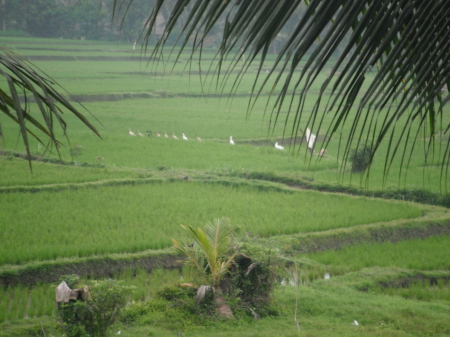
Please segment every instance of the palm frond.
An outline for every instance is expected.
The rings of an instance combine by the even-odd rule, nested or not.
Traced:
[[[259,62],[258,68],[260,73],[267,58],[269,47],[281,30],[285,29],[293,18],[297,20],[271,66],[268,76],[261,82],[257,77],[254,86],[256,93],[249,103],[249,108],[267,88],[276,101],[266,105],[270,112],[270,128],[279,122],[282,110],[288,109],[283,129],[295,139],[307,125],[316,134],[324,131],[326,137],[321,146],[325,148],[333,137],[341,138],[339,155],[343,161],[342,171],[352,149],[368,146],[373,147],[375,154],[383,142],[388,143],[384,171],[386,177],[394,160],[399,157],[401,167],[407,166],[414,152],[418,137],[428,138],[424,155],[425,163],[432,157],[436,131],[448,132],[450,125],[438,125],[450,96],[442,94],[442,88],[450,86],[450,7],[447,0],[334,0],[310,0],[302,16],[295,16],[303,1],[299,0],[256,0],[252,1],[192,0],[158,0],[149,16],[148,24],[142,35],[148,40],[163,3],[172,4],[172,9],[165,30],[151,54],[161,53],[176,25],[183,17],[180,54],[189,44],[189,37],[194,37],[191,52],[201,51],[207,35],[216,23],[224,22],[222,39],[217,55],[218,65],[214,72],[222,77],[222,88],[231,77],[234,69],[239,68],[239,74],[235,77],[232,90],[236,89],[243,75],[254,62]],[[321,87],[316,103],[311,112],[305,108],[305,101],[311,87],[325,67],[332,68]],[[446,174],[450,158],[448,138],[447,143],[440,151],[442,175]],[[375,74],[367,89],[363,89],[371,72]],[[402,145],[410,136],[414,138],[411,146]],[[325,123],[325,116],[331,112],[333,121]],[[223,69],[224,60],[232,60],[231,65]],[[248,57],[242,65],[239,61],[244,54]],[[343,129],[348,124],[350,131]],[[421,133],[414,131],[418,127]]]
[[[28,135],[30,135],[44,145],[44,141],[37,132],[48,138],[50,142],[59,153],[59,148],[62,143],[57,138],[55,134],[55,128],[59,127],[67,139],[66,128],[66,123],[63,117],[64,112],[67,111],[73,114],[85,125],[101,138],[98,131],[81,112],[68,101],[59,91],[55,89],[56,82],[47,75],[18,55],[5,48],[0,47],[0,74],[6,81],[8,85],[9,93],[0,89],[0,111],[19,125],[21,137],[26,149],[30,167],[31,170],[31,159]],[[33,117],[30,111],[30,102],[36,102],[41,117]],[[36,132],[26,126],[28,122],[31,127],[36,128]]]

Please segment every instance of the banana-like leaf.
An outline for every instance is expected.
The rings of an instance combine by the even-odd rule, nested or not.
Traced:
[[[324,148],[333,137],[340,137],[339,155],[343,161],[342,170],[352,151],[366,145],[372,148],[372,159],[382,142],[386,142],[388,150],[385,159],[385,177],[395,158],[399,158],[401,167],[407,167],[415,148],[417,137],[426,139],[425,163],[432,158],[436,132],[441,132],[446,138],[444,145],[439,147],[442,176],[448,171],[450,145],[447,133],[450,127],[442,117],[445,105],[449,100],[448,88],[450,83],[450,7],[447,0],[313,0],[309,1],[295,0],[158,0],[149,16],[148,23],[142,34],[146,47],[157,16],[165,3],[173,8],[164,31],[151,55],[161,53],[177,23],[182,25],[182,32],[178,37],[181,42],[178,58],[193,38],[192,54],[201,51],[206,37],[215,24],[220,24],[223,29],[222,39],[217,55],[218,65],[214,72],[223,79],[216,83],[223,88],[236,69],[240,70],[233,81],[232,94],[251,64],[258,62],[259,73],[263,69],[269,48],[281,31],[287,31],[288,35],[277,56],[267,76],[260,82],[257,76],[253,89],[256,93],[249,103],[249,110],[264,90],[277,97],[271,106],[265,105],[271,114],[270,128],[274,127],[281,115],[281,111],[288,108],[283,128],[296,138],[308,126],[314,134],[324,133],[326,137],[319,148]],[[321,87],[317,101],[311,112],[305,110],[305,101],[310,89],[326,65],[332,69]],[[367,90],[362,89],[372,71],[375,75]],[[325,125],[324,117],[332,113],[332,123]],[[414,137],[411,146],[401,146],[410,137]],[[343,125],[350,125],[350,132],[343,135]],[[224,69],[223,64],[225,60],[233,61]],[[304,2],[307,8],[299,16]],[[291,20],[298,20],[292,29]],[[246,61],[241,62],[243,55],[247,55]],[[120,0],[132,4],[133,0]],[[447,86],[446,94],[441,92]],[[415,132],[418,127],[422,132]],[[293,126],[288,130],[291,121]]]
[[[43,138],[44,135],[54,147],[59,155],[59,148],[62,144],[56,137],[55,132],[55,128],[59,127],[63,132],[64,136],[69,140],[66,133],[66,124],[62,115],[66,112],[72,113],[90,129],[101,138],[98,131],[85,116],[81,111],[74,106],[59,92],[64,90],[60,87],[58,92],[55,88],[56,82],[36,67],[18,55],[5,48],[0,47],[0,75],[6,80],[10,93],[0,90],[0,111],[13,120],[19,126],[21,137],[27,152],[30,169],[32,169],[28,135],[30,135],[45,146]],[[33,117],[30,108],[29,102],[36,102],[41,118]],[[27,127],[27,123],[37,130],[34,131]],[[81,104],[80,107],[87,111]]]

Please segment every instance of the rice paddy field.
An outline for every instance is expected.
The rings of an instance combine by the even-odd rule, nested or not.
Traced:
[[[440,176],[438,148],[448,143],[448,136],[438,129],[435,158],[426,164],[423,158],[424,143],[418,142],[407,173],[399,178],[401,166],[395,161],[383,187],[383,163],[387,148],[382,148],[377,156],[368,183],[342,165],[338,152],[338,139],[330,141],[324,158],[310,157],[304,144],[293,148],[290,137],[291,119],[284,125],[287,107],[274,128],[265,90],[247,115],[250,96],[257,66],[249,70],[237,88],[206,76],[214,57],[214,50],[206,50],[200,64],[188,62],[189,55],[183,53],[176,63],[166,54],[150,61],[128,45],[103,42],[0,37],[0,45],[26,57],[60,84],[74,102],[79,101],[103,138],[95,136],[70,115],[65,116],[69,139],[59,151],[47,151],[36,140],[31,140],[32,172],[23,155],[25,151],[16,126],[4,116],[0,116],[4,141],[1,145],[0,172],[0,336],[64,336],[58,327],[53,288],[65,270],[80,274],[83,283],[93,278],[112,277],[137,287],[125,309],[126,318],[141,312],[138,321],[117,321],[113,328],[124,336],[339,336],[450,336],[450,217],[449,210],[433,200],[447,200],[448,181]],[[211,321],[194,315],[182,315],[159,300],[151,301],[162,287],[187,281],[184,270],[165,265],[164,259],[171,254],[171,239],[182,237],[180,224],[200,226],[225,216],[236,226],[239,240],[269,249],[278,257],[291,261],[295,268],[280,272],[280,281],[273,294],[273,314],[256,321],[244,317],[232,322]],[[305,105],[307,110],[313,107],[319,88],[313,87]],[[372,197],[383,194],[396,195],[396,200]],[[410,195],[421,196],[424,203],[411,202]],[[273,148],[276,140],[286,148],[283,152]],[[442,120],[445,126],[449,118],[448,106]],[[155,264],[147,269],[143,261],[154,260]],[[317,141],[323,145],[325,135],[319,132]],[[129,129],[144,136],[129,137]],[[219,95],[234,89],[235,96]],[[6,81],[0,81],[0,89],[7,90]],[[231,135],[236,144],[232,147],[227,140]],[[411,140],[406,140],[401,145],[411,147]],[[188,142],[181,139],[182,132],[188,137]],[[31,113],[38,108],[30,103]]]

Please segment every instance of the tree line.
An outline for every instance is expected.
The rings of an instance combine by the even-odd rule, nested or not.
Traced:
[[[122,11],[127,11],[127,20],[113,22],[111,21],[114,4],[113,0],[32,0],[0,0],[1,30],[22,34],[21,33],[36,37],[72,39],[110,40],[135,41],[137,37],[144,27],[145,21],[154,4],[154,0],[137,0],[128,8],[118,8]]]
[[[26,34],[34,37],[115,41],[119,40],[133,43],[138,40],[141,32],[146,31],[147,20],[152,10],[155,6],[156,0],[133,0],[131,4],[127,1],[118,3],[112,0],[0,0],[0,29],[15,34]],[[306,6],[301,6],[291,13],[290,19],[272,41],[269,53],[277,54],[287,38],[305,11]],[[208,33],[208,39],[204,41],[206,47],[219,47],[220,45],[227,16],[223,13]],[[167,0],[163,4],[159,13],[160,17],[161,33],[164,28],[172,10],[176,5],[176,0]],[[181,32],[193,4],[187,4],[186,8],[173,29],[174,32]],[[161,37],[157,30],[153,27],[153,35],[150,39],[150,43]],[[166,40],[170,44],[181,43],[176,37],[172,35]],[[118,20],[111,20],[114,11]]]

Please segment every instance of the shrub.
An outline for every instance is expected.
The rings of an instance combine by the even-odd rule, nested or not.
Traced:
[[[356,173],[360,173],[365,171],[370,165],[372,160],[373,152],[373,150],[371,146],[367,145],[363,147],[358,149],[353,150],[349,158],[349,160],[352,164],[352,172]]]
[[[126,296],[131,292],[134,287],[122,285],[122,282],[109,279],[102,281],[93,281],[89,284],[90,298],[85,301],[74,301],[67,304],[62,304],[58,309],[61,320],[63,323],[65,331],[69,337],[74,337],[97,336],[104,337],[108,336],[108,329],[116,320],[119,317],[120,311],[126,304]]]

